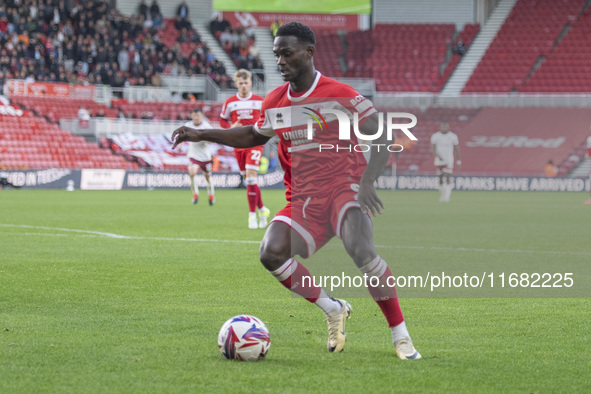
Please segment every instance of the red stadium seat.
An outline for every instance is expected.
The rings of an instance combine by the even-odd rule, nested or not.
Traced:
[[[526,81],[529,74],[540,56],[554,56],[554,43],[566,24],[574,20],[583,7],[585,0],[519,0],[470,78],[463,91],[468,92],[509,92],[513,90],[522,91],[536,91],[531,88],[524,89],[524,85],[535,82]],[[537,71],[532,79],[536,78]],[[562,41],[558,47],[562,47]]]

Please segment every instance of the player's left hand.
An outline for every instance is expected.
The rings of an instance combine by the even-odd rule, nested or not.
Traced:
[[[384,208],[384,204],[377,195],[373,182],[365,181],[362,179],[360,183],[360,189],[359,187],[358,197],[362,212],[376,216],[382,213],[382,211]]]

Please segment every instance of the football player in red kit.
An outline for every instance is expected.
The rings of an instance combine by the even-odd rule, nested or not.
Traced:
[[[297,22],[291,22],[280,27],[274,40],[273,50],[281,74],[286,83],[268,94],[263,103],[259,120],[253,125],[243,126],[221,133],[211,130],[193,130],[183,127],[176,130],[172,136],[175,146],[184,141],[198,141],[205,140],[242,148],[262,145],[277,134],[280,139],[278,151],[285,178],[287,204],[272,220],[261,243],[260,259],[264,267],[285,287],[318,307],[325,313],[328,326],[328,351],[341,352],[345,344],[345,323],[353,309],[347,301],[333,298],[316,283],[304,278],[311,278],[311,274],[303,264],[295,259],[296,255],[306,259],[336,235],[341,239],[345,249],[361,272],[369,278],[368,290],[382,312],[389,326],[396,355],[403,360],[422,358],[411,339],[400,308],[392,274],[386,262],[378,255],[373,242],[373,229],[371,216],[382,213],[383,205],[375,190],[374,183],[388,162],[389,151],[378,148],[388,142],[386,132],[373,140],[369,161],[352,149],[322,149],[331,146],[354,146],[359,142],[353,133],[343,139],[340,130],[340,117],[318,117],[327,109],[356,118],[359,132],[374,137],[379,124],[379,116],[372,103],[349,86],[322,75],[314,69],[315,35],[309,27]]]
[[[233,128],[255,124],[259,117],[263,99],[262,97],[255,95],[251,92],[252,80],[250,71],[243,69],[239,69],[234,76],[234,80],[238,91],[235,95],[228,98],[225,102],[220,115],[220,124],[222,128]],[[257,183],[257,177],[262,156],[263,145],[243,149],[237,148],[234,150],[241,174],[244,178],[247,186],[247,197],[249,208],[249,214],[248,225],[250,229],[265,228],[267,224],[270,213],[269,209],[265,207],[262,200],[260,188]],[[258,223],[257,220],[257,209],[258,211]]]

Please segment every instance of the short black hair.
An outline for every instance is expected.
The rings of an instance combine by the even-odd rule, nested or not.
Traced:
[[[191,112],[192,113],[202,113],[203,111],[202,109],[197,107],[198,108],[194,108]]]
[[[316,45],[316,40],[315,35],[312,29],[305,25],[298,22],[290,22],[280,26],[276,33],[276,36],[293,36],[297,37],[299,42],[312,45]]]

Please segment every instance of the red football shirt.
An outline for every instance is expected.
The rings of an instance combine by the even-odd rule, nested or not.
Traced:
[[[229,128],[234,122],[239,121],[243,126],[248,125],[252,125],[256,123],[260,115],[263,98],[251,92],[249,96],[245,98],[240,97],[238,93],[237,94],[226,99],[223,106],[220,116],[220,126],[223,128]],[[234,149],[237,151],[241,151],[244,149]]]
[[[371,102],[362,96],[350,86],[317,73],[316,77],[310,89],[302,94],[292,93],[288,83],[275,89],[267,95],[262,105],[261,115],[254,129],[267,137],[278,135],[280,139],[278,155],[282,167],[285,172],[284,182],[287,189],[286,194],[287,200],[291,201],[292,196],[320,196],[331,188],[331,184],[339,183],[345,176],[353,183],[359,182],[367,164],[363,154],[350,147],[360,144],[350,123],[350,140],[339,140],[339,125],[336,116],[328,114],[319,117],[321,109],[330,109],[342,111],[352,120],[354,112],[358,114],[359,127],[376,111]],[[309,123],[314,131],[312,139],[308,138]],[[333,145],[344,149],[319,149]]]

